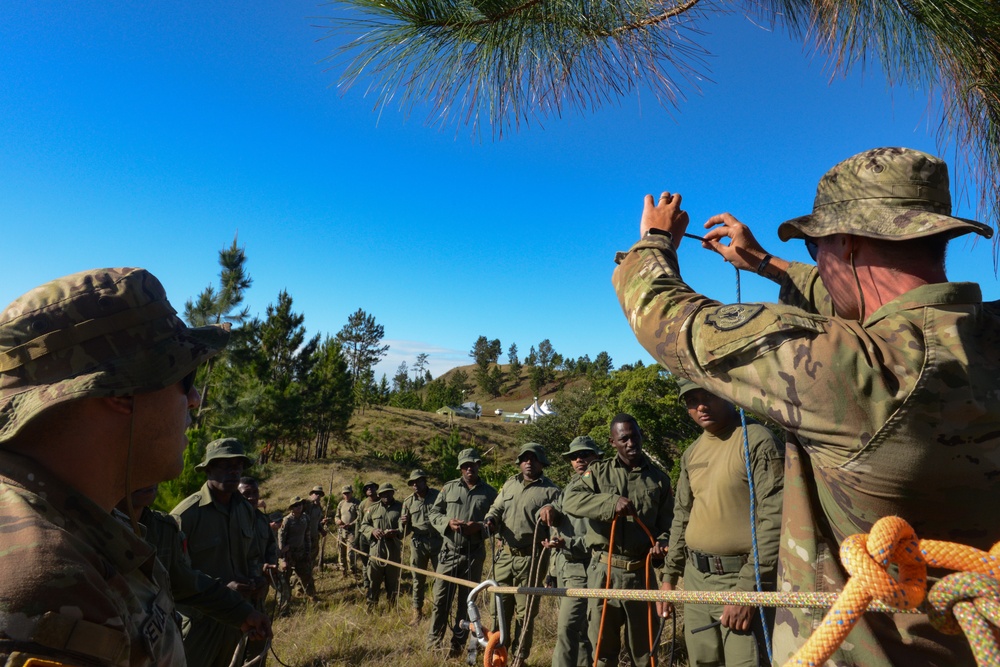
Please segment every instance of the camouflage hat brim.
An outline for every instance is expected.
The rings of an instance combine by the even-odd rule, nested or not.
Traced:
[[[239,458],[243,460],[245,469],[255,465],[255,460],[245,455],[216,455],[210,459],[195,465],[194,470],[203,471],[211,462],[215,460]]]
[[[143,269],[105,269],[74,274],[34,289],[8,306],[0,316],[0,444],[12,438],[29,422],[56,405],[80,398],[126,396],[156,391],[175,384],[225,347],[230,335],[227,324],[188,328],[176,315],[157,279]]]
[[[778,236],[783,241],[799,238],[818,238],[840,233],[871,238],[890,240],[907,240],[943,234],[949,239],[970,233],[976,233],[988,239],[994,234],[992,228],[980,222],[930,211],[908,208],[904,206],[874,205],[849,202],[820,206],[813,213],[788,220],[778,226]]]

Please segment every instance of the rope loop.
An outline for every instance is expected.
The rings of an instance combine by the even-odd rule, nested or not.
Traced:
[[[928,616],[935,627],[946,634],[958,634],[964,630],[955,608],[961,603],[971,603],[977,612],[995,625],[1000,625],[1000,582],[986,575],[972,572],[959,572],[945,576],[933,586],[928,594],[928,600],[932,609]]]
[[[900,517],[885,517],[873,525],[870,535],[858,534],[847,537],[841,545],[841,559],[847,572],[874,598],[890,606],[905,609],[915,609],[923,600],[926,589],[926,563],[920,550],[918,538],[910,525]],[[899,566],[899,577],[897,582],[886,570],[893,562]]]
[[[484,667],[506,667],[507,663],[507,648],[500,643],[501,633],[498,631],[487,631],[488,641],[484,651]]]

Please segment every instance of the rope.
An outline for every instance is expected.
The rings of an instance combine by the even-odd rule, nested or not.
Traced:
[[[1000,585],[996,580],[1000,572],[1000,543],[987,553],[966,546],[932,540],[918,540],[911,526],[900,517],[885,517],[876,522],[868,535],[860,534],[849,536],[841,545],[841,560],[851,577],[820,626],[786,665],[822,665],[841,644],[874,598],[903,609],[915,609],[924,600],[928,566],[962,570],[964,574],[947,576],[932,589],[932,622],[943,631],[957,634],[958,628],[965,631],[980,665],[1000,665],[996,626],[1000,620]],[[885,571],[892,564],[899,565],[898,582]]]
[[[539,529],[542,524],[542,520],[540,516],[535,523],[533,534],[532,554],[529,566],[528,582],[531,587],[538,587],[538,576],[541,570],[541,565],[542,557],[538,555],[539,535]],[[532,616],[533,608],[537,606],[538,596],[528,595],[526,600],[525,609],[525,618],[521,619],[522,625],[519,641],[515,656],[519,656],[523,655],[523,651],[526,640],[529,624],[534,621]]]
[[[491,631],[487,633],[489,638],[484,651],[484,667],[506,667],[508,654],[506,649],[500,641],[501,635],[499,631]]]

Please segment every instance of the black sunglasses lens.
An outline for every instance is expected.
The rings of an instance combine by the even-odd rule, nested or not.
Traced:
[[[815,241],[810,238],[805,239],[805,244],[807,251],[811,258],[814,262],[818,261],[818,247]]]
[[[187,375],[181,380],[183,392],[188,395],[194,386],[196,373],[196,370],[191,372]]]

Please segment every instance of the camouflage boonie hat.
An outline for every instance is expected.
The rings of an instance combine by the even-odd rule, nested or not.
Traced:
[[[344,485],[341,490],[341,494],[353,493],[353,487],[350,485]]]
[[[473,448],[466,448],[461,451],[458,456],[457,466],[460,470],[462,465],[469,463],[482,463],[481,459],[477,451]]]
[[[303,499],[299,496],[293,496],[288,503],[287,508],[289,510],[293,509],[296,505],[303,505],[304,503]]]
[[[981,222],[951,216],[952,208],[947,165],[942,159],[913,149],[889,147],[873,149],[856,155],[836,165],[821,178],[815,195],[813,212],[781,223],[777,231],[782,242],[793,238],[822,237],[840,233],[879,239],[898,240],[913,239],[944,233],[950,239],[973,231],[989,239],[994,231]]]
[[[685,394],[695,390],[702,389],[699,385],[692,381],[685,378],[677,378],[678,392],[678,397],[683,397]]]
[[[395,492],[394,486],[390,483],[384,483],[379,486],[376,494],[380,496],[384,493]]]
[[[362,489],[363,491],[369,487],[378,487],[377,483],[373,481],[368,481],[363,485]]]
[[[229,337],[228,325],[214,325],[194,328],[187,327],[170,304],[161,283],[146,270],[133,268],[104,268],[72,274],[36,287],[9,304],[0,315],[0,444],[14,437],[24,425],[52,407],[67,401],[91,397],[127,396],[161,390],[178,382],[223,348]]]
[[[325,496],[325,493],[323,487],[319,485],[315,485],[310,491],[310,495],[314,495]]]
[[[212,441],[207,445],[204,460],[195,466],[195,470],[204,470],[211,461],[216,459],[237,458],[242,458],[244,461],[244,466],[249,467],[253,465],[255,461],[246,455],[242,443],[235,438],[223,438]]]
[[[568,450],[561,455],[564,457],[570,457],[574,454],[582,452],[595,454],[599,456],[603,456],[603,452],[594,440],[589,436],[578,436],[572,440]]]
[[[424,470],[420,469],[414,469],[410,474],[407,481],[407,485],[419,479],[423,478],[425,479],[429,476]]]
[[[549,465],[549,461],[542,445],[532,442],[528,442],[521,446],[517,456],[517,461],[521,462],[522,457],[527,453],[533,453],[543,467]]]

